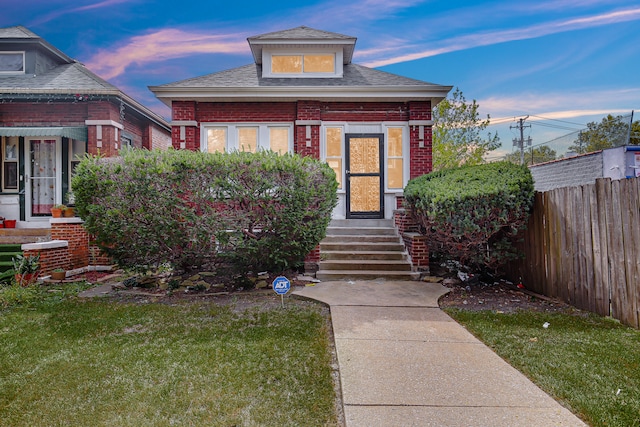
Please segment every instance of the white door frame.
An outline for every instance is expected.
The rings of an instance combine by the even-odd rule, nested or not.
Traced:
[[[62,204],[62,143],[60,137],[50,137],[25,137],[24,163],[25,167],[25,220],[28,222],[49,222],[50,216],[32,215],[32,181],[32,161],[31,142],[34,140],[55,140],[55,189],[54,204]]]

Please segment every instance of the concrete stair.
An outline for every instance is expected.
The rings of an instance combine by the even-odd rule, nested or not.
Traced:
[[[21,244],[0,244],[0,273],[5,272],[13,268],[13,257],[17,255],[22,253]]]
[[[321,258],[319,269],[316,273],[317,278],[324,281],[337,280],[365,280],[382,278],[390,280],[415,280],[419,279],[419,273],[413,271],[403,244],[394,227],[392,220],[350,219],[348,220],[332,220],[327,231],[327,235],[320,244]]]
[[[41,242],[51,240],[51,228],[0,228],[0,244],[19,244]]]

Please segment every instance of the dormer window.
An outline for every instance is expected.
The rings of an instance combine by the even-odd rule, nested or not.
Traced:
[[[263,77],[276,77],[280,78],[284,77],[288,78],[292,77],[305,78],[313,77],[314,78],[322,77],[327,78],[342,76],[342,50],[336,50],[315,52],[295,52],[287,50],[285,51],[263,49]]]
[[[25,56],[24,52],[0,52],[0,73],[5,74],[11,73],[12,74],[25,72]]]
[[[335,54],[306,54],[304,55],[272,55],[271,70],[271,74],[284,74],[317,73],[328,73],[335,74]]]

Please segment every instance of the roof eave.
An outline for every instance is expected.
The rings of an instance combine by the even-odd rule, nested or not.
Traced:
[[[334,86],[330,87],[294,87],[234,88],[227,87],[221,88],[201,87],[179,88],[170,88],[158,86],[150,86],[149,89],[164,103],[170,107],[172,101],[194,100],[200,102],[239,102],[274,101],[278,102],[302,100],[348,101],[378,101],[401,102],[425,100],[429,100],[436,104],[446,97],[453,86],[427,85],[406,87],[402,86],[355,87]]]

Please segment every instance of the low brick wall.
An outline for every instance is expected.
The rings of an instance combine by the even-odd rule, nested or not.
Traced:
[[[412,216],[403,208],[399,208],[394,211],[394,223],[403,241],[411,260],[413,267],[420,271],[429,272],[429,251],[427,237],[419,233],[419,229],[418,224],[414,221]]]
[[[89,265],[89,235],[83,226],[84,222],[81,218],[74,217],[70,218],[51,218],[51,236],[53,240],[64,240],[68,242],[69,262],[72,269],[80,268]]]
[[[305,273],[313,275],[319,270],[320,254],[320,246],[318,245],[305,257],[304,264]]]
[[[113,260],[104,254],[92,240],[89,234],[83,226],[84,222],[81,218],[73,217],[69,218],[54,218],[50,219],[52,240],[46,242],[23,244],[22,249],[26,257],[40,255],[40,275],[45,276],[50,274],[54,269],[61,268],[65,270],[76,270],[91,266],[107,266],[113,264]]]
[[[25,256],[40,256],[40,276],[48,275],[55,269],[60,268],[67,270],[72,269],[69,257],[68,242],[63,240],[54,240],[46,242],[23,244],[22,249]]]

